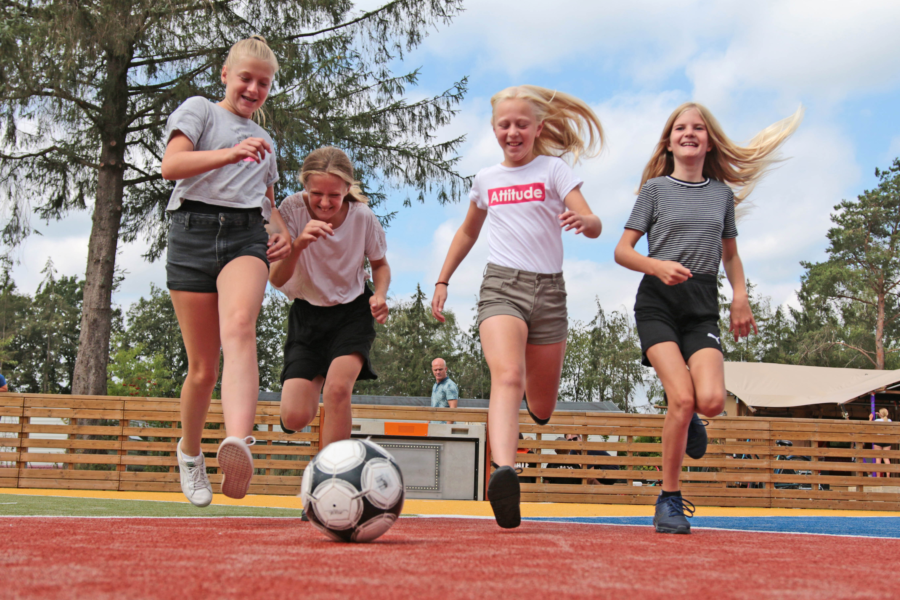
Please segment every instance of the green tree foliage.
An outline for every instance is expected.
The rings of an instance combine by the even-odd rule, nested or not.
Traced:
[[[820,354],[837,346],[855,353],[869,368],[882,369],[900,367],[900,345],[896,344],[900,313],[900,159],[895,159],[893,165],[885,171],[875,169],[879,182],[877,189],[865,191],[854,200],[845,200],[838,204],[831,218],[834,225],[828,232],[827,260],[819,263],[803,262],[806,272],[803,277],[801,292],[813,306],[818,305],[817,316],[825,322],[819,336]]]
[[[446,322],[441,325],[431,314],[430,303],[419,285],[410,300],[393,303],[387,324],[376,326],[377,336],[370,355],[374,367],[379,376],[379,380],[356,383],[354,393],[362,394],[398,396],[430,396],[434,380],[430,364],[434,358],[441,357],[447,362],[449,375],[461,386],[460,394],[464,396],[465,385],[454,378],[459,332],[455,316],[451,311],[445,312]]]
[[[644,383],[647,373],[641,365],[641,351],[636,329],[629,315],[623,311],[605,312],[598,301],[596,314],[588,324],[576,322],[570,326],[567,341],[567,346],[561,379],[559,399],[563,401],[610,401],[626,412],[635,412],[635,396]]]
[[[129,348],[118,335],[113,341],[113,350],[108,371],[109,375],[107,394],[115,396],[174,397],[182,384],[173,379],[172,372],[163,355],[150,353],[140,344]]]
[[[280,378],[283,364],[283,352],[287,334],[287,323],[291,302],[281,293],[270,289],[257,320],[257,354],[259,365],[260,389],[271,391],[281,391],[281,386]]]
[[[434,132],[449,122],[465,90],[465,80],[450,85],[446,92],[412,102],[405,100],[408,88],[417,84],[418,72],[395,75],[391,70],[435,25],[448,23],[461,9],[461,0],[392,0],[366,13],[354,12],[350,0],[91,0],[83,2],[56,0],[0,0],[0,190],[10,198],[11,214],[2,231],[3,242],[14,245],[30,232],[29,219],[33,211],[42,219],[61,219],[74,210],[93,209],[74,392],[104,394],[111,327],[111,302],[117,245],[144,236],[152,242],[150,257],[158,257],[165,248],[165,205],[173,185],[160,179],[159,165],[165,146],[164,129],[167,116],[187,97],[197,95],[219,100],[224,95],[219,75],[227,50],[236,41],[257,33],[265,36],[282,64],[269,99],[264,124],[274,137],[281,179],[275,192],[279,201],[296,188],[296,174],[303,157],[313,148],[331,143],[350,152],[367,192],[376,202],[384,198],[385,186],[409,190],[421,200],[431,192],[442,202],[460,197],[467,181],[455,172],[456,151],[462,139],[436,142]]]
[[[79,333],[83,281],[73,276],[58,277],[50,259],[42,271],[45,276],[28,307],[12,345],[15,349],[16,366],[8,377],[14,389],[21,392],[71,394]]]
[[[2,268],[0,272],[0,373],[10,374],[10,369],[18,364],[16,348],[14,341],[26,322],[25,318],[32,300],[28,296],[19,293],[11,275],[12,263],[8,257],[2,257],[0,261]]]
[[[127,310],[122,334],[113,347],[126,350],[137,359],[154,362],[159,358],[169,371],[172,379],[177,382],[179,389],[187,374],[187,356],[176,315],[168,292],[151,283],[149,299],[142,297]],[[136,352],[132,352],[136,348],[140,349]]]

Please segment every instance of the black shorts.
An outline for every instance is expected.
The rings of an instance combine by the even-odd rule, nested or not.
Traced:
[[[349,303],[332,306],[315,306],[304,300],[298,299],[293,302],[288,318],[288,334],[284,352],[284,364],[281,376],[282,385],[288,379],[300,378],[312,381],[319,375],[325,377],[332,362],[337,357],[360,353],[365,359],[357,381],[378,379],[371,365],[369,354],[376,335],[369,299],[373,294],[367,285],[363,293]]]
[[[706,348],[714,348],[722,352],[720,340],[717,281],[715,275],[697,274],[685,282],[670,287],[655,276],[645,275],[640,284],[634,309],[636,323],[641,344],[643,366],[651,366],[646,354],[649,348],[659,343],[671,341],[677,343],[686,363],[696,351]]]
[[[167,260],[166,265],[168,290],[208,293],[217,293],[216,280],[225,265],[240,256],[253,256],[258,258],[269,268],[269,263],[266,256],[268,237],[260,210],[241,212],[224,212],[214,215],[179,210],[172,213],[168,236]]]

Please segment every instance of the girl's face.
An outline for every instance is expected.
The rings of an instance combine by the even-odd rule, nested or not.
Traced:
[[[253,58],[243,58],[230,67],[224,66],[222,72],[222,81],[226,87],[225,98],[221,105],[228,110],[241,117],[250,118],[255,111],[262,106],[268,95],[275,72],[271,65],[266,62]]]
[[[350,187],[343,179],[331,174],[315,174],[308,177],[305,187],[308,205],[315,219],[326,222],[339,215],[343,206],[345,196],[349,193]]]
[[[692,162],[705,159],[705,155],[712,149],[709,143],[709,137],[707,127],[705,122],[697,109],[692,108],[682,113],[675,121],[669,139],[668,149],[673,155],[676,162]]]
[[[535,140],[540,134],[543,128],[543,123],[537,121],[532,107],[528,101],[518,98],[504,100],[497,104],[494,110],[493,129],[497,140],[504,153],[504,166],[514,167],[525,165],[533,159],[533,148]]]

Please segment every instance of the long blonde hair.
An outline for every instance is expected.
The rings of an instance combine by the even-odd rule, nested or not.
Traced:
[[[879,409],[878,414],[883,420],[888,421],[889,419],[890,414],[888,409],[886,408],[883,408]]]
[[[603,128],[597,116],[585,102],[569,94],[531,85],[521,85],[504,89],[493,96],[490,101],[494,112],[501,101],[513,99],[521,99],[527,101],[533,108],[536,120],[543,123],[543,129],[539,137],[535,139],[533,151],[535,155],[564,156],[571,153],[573,157],[573,162],[577,163],[582,155],[589,157],[595,156],[601,152],[604,141]],[[492,125],[494,120],[492,113]]]
[[[354,179],[354,168],[348,156],[340,149],[331,146],[319,148],[310,153],[304,160],[299,177],[300,181],[305,187],[310,176],[315,175],[333,175],[341,179],[350,186],[349,193],[345,196],[345,200],[367,204],[369,199],[362,193],[359,182]]]
[[[658,143],[643,173],[640,187],[653,178],[672,174],[675,168],[673,154],[667,150],[675,120],[688,110],[696,109],[706,125],[711,150],[706,154],[702,176],[725,183],[734,188],[735,206],[744,201],[773,164],[781,160],[774,156],[777,150],[798,127],[803,118],[804,110],[802,106],[792,115],[767,127],[751,139],[746,146],[739,146],[726,136],[720,124],[705,106],[695,102],[687,102],[675,109],[666,122]]]
[[[279,64],[274,53],[268,45],[264,37],[257,35],[252,36],[241,40],[232,45],[225,60],[224,66],[228,68],[232,68],[240,61],[246,58],[253,58],[269,64],[273,70],[273,74],[279,70]],[[261,125],[265,125],[266,117],[262,107],[254,111],[253,118]]]

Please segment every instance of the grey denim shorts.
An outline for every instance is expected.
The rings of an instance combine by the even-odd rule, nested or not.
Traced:
[[[208,293],[217,293],[216,279],[227,263],[241,256],[255,256],[269,266],[266,254],[268,238],[262,215],[253,213],[220,213],[216,215],[177,211],[172,214],[168,235],[167,264],[167,286],[169,290]]]
[[[565,281],[562,273],[544,274],[509,268],[488,263],[481,287],[478,305],[477,322],[479,326],[488,318],[499,315],[507,315],[517,317],[525,321],[528,327],[527,344],[552,344],[566,340],[568,327]]]

